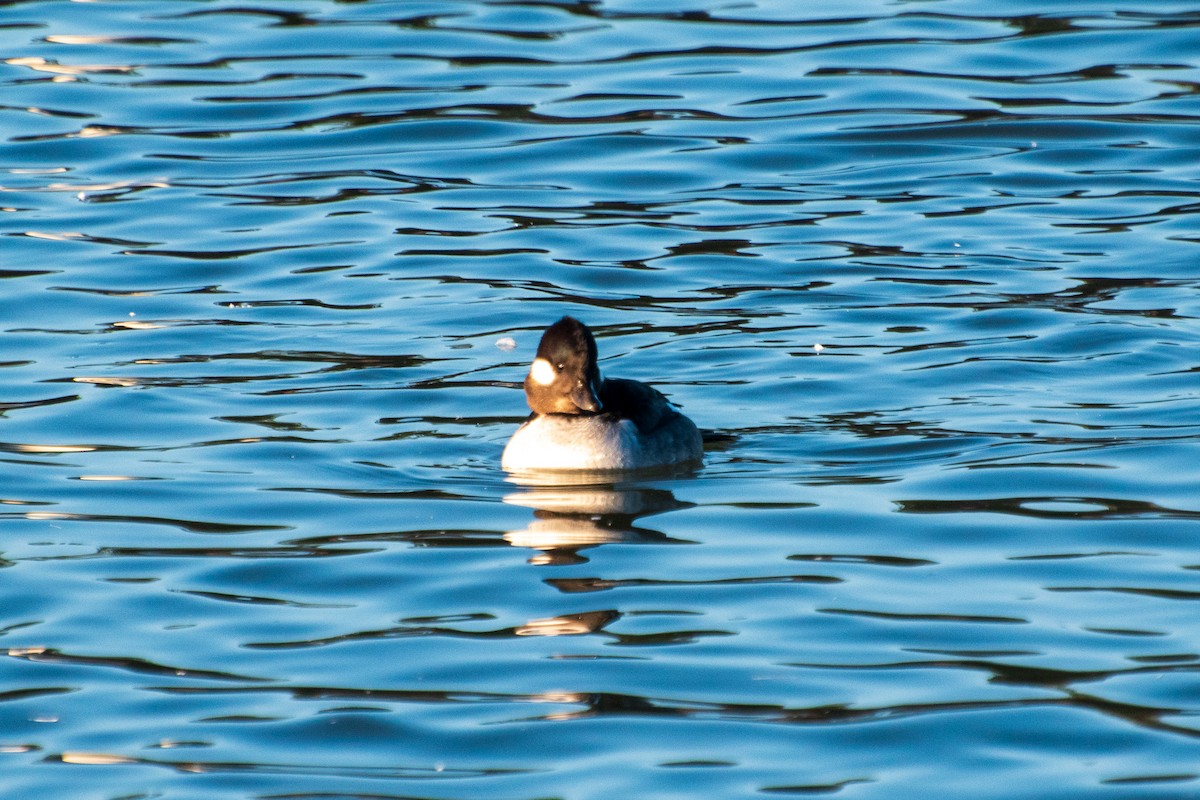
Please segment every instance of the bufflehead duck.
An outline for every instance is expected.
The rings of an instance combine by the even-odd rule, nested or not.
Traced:
[[[598,366],[595,340],[586,325],[567,315],[549,327],[543,335],[524,385],[527,401],[533,412],[514,434],[503,452],[501,466],[508,472],[547,470],[631,470],[701,461],[702,439],[697,427],[654,388],[634,380],[601,378]]]

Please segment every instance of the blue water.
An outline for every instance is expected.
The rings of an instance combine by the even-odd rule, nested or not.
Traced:
[[[1200,794],[1200,31],[1196,4],[1152,0],[845,2],[335,2],[331,0],[63,2],[0,3],[0,654],[0,795],[84,800],[714,798],[836,795],[848,798],[1193,798]],[[653,381],[710,434],[702,470],[585,485],[518,485],[498,469],[501,447],[527,412],[519,385],[543,327],[568,312],[595,329],[606,374]]]

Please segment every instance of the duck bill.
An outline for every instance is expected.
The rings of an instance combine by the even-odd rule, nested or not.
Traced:
[[[601,409],[597,391],[591,382],[586,382],[579,385],[571,392],[570,399],[577,407],[585,411],[593,413],[599,412]]]

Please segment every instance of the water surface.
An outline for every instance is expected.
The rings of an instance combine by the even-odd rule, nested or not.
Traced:
[[[847,0],[810,8],[782,2],[29,2],[0,3],[0,479],[0,670],[0,791],[10,798],[472,798],[750,797],[1191,798],[1200,793],[1200,616],[1199,279],[1200,17],[1191,3],[1106,0],[1066,3]],[[568,312],[594,327],[607,374],[653,381],[711,434],[703,470],[570,486],[518,485],[498,470],[501,446],[527,412],[519,385],[543,327]]]

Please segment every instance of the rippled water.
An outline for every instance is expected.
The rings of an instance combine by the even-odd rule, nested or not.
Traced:
[[[1200,358],[1200,68],[1200,13],[1187,2],[770,1],[236,2],[0,2],[0,459],[0,653],[0,795],[80,798],[549,798],[805,796],[1027,798],[1192,798],[1200,794]],[[608,374],[653,380],[711,434],[703,470],[585,486],[516,486],[497,467],[503,442],[527,412],[519,385],[542,328],[565,312],[594,326]]]

